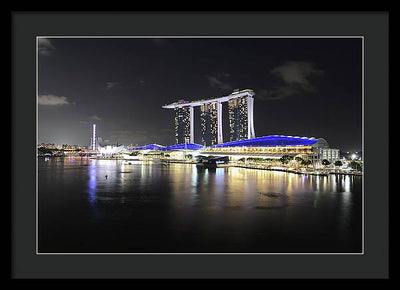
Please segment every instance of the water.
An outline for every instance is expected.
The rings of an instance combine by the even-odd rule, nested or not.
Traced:
[[[223,253],[330,253],[361,252],[362,230],[362,177],[336,176],[323,177],[299,175],[290,173],[238,168],[197,169],[195,165],[148,163],[135,162],[131,165],[123,165],[121,161],[111,160],[91,160],[87,158],[38,158],[38,205],[38,230],[39,252],[64,253]]]

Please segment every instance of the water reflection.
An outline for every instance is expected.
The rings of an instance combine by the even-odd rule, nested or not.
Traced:
[[[351,177],[349,176],[345,176],[343,181],[342,181],[344,185],[343,186],[345,192],[350,192],[350,181]]]
[[[94,204],[96,200],[97,182],[97,175],[96,160],[91,160],[90,164],[89,173],[89,182],[88,186],[89,200],[90,204]]]
[[[42,215],[47,214],[40,227],[44,233],[56,231],[61,241],[54,241],[56,235],[49,236],[49,243],[65,243],[69,238],[62,239],[70,229],[74,229],[78,241],[83,235],[87,243],[98,248],[100,252],[114,243],[114,251],[124,245],[125,253],[138,248],[147,250],[158,249],[167,251],[187,245],[188,250],[208,249],[211,253],[217,246],[220,251],[256,249],[261,252],[284,252],[289,249],[296,251],[327,248],[345,250],[355,243],[351,240],[359,237],[357,229],[361,226],[361,177],[333,175],[324,177],[242,168],[227,168],[207,169],[185,164],[169,164],[133,162],[129,165],[115,160],[65,159],[61,160],[39,161],[39,168],[41,204],[51,204],[51,211],[42,206]],[[60,221],[56,226],[50,225],[55,216]],[[63,229],[62,224],[68,225],[68,229]]]
[[[225,179],[224,177],[226,173],[225,172],[226,169],[222,168],[217,168],[215,174],[215,184],[216,190],[215,195],[216,205],[218,209],[222,209],[224,208],[224,204],[226,188],[226,184]]]
[[[319,203],[319,199],[327,197],[320,194],[351,193],[352,176],[333,176],[326,177],[301,175],[289,173],[239,168],[223,168],[211,169],[197,168],[193,165],[175,164],[171,165],[167,168],[155,163],[141,163],[125,165],[120,162],[108,160],[91,160],[89,168],[89,181],[88,185],[89,201],[92,205],[101,196],[115,197],[117,195],[125,202],[133,198],[126,193],[133,191],[134,194],[147,194],[155,189],[155,184],[167,185],[170,189],[170,206],[179,208],[202,207],[210,209],[239,208],[245,209],[274,207],[300,204],[317,208]],[[350,194],[342,194],[343,205],[348,205],[351,201]],[[108,175],[107,179],[102,177]]]

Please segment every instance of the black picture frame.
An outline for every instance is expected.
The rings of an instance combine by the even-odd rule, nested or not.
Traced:
[[[339,12],[324,13],[310,12],[293,13],[275,12],[225,12],[167,12],[163,13],[139,12],[123,13],[113,12],[12,12],[12,212],[12,278],[19,278],[311,278],[388,278],[388,207],[389,203],[388,174],[388,104],[389,100],[388,81],[388,12],[347,13]],[[224,255],[89,255],[36,255],[36,248],[36,132],[36,37],[45,35],[116,35],[218,35],[319,36],[362,36],[364,40],[364,144],[364,182],[365,246],[363,255]]]

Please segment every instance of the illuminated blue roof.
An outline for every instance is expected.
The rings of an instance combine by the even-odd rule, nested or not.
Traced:
[[[196,150],[201,149],[204,147],[202,146],[197,144],[191,143],[181,143],[183,144],[178,144],[170,146],[165,147],[160,149],[160,150],[164,151],[177,150],[183,149]]]
[[[229,142],[215,145],[210,147],[214,148],[223,147],[258,147],[281,146],[309,146],[318,143],[319,139],[304,137],[298,137],[278,135],[268,135],[270,136],[258,137],[256,138]]]
[[[146,145],[138,147],[133,148],[133,150],[159,150],[164,147],[165,146],[163,146],[156,144],[149,144],[151,145]]]

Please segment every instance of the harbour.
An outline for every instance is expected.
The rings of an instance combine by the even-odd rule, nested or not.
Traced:
[[[120,160],[82,158],[52,158],[45,162],[43,157],[38,159],[39,185],[39,252],[79,252],[117,252],[128,253],[159,252],[243,252],[276,253],[283,252],[356,252],[361,250],[361,207],[362,185],[361,177],[329,175],[325,177],[237,167],[199,168],[194,164],[171,163],[164,167],[162,162],[149,162],[133,161],[129,166]]]

